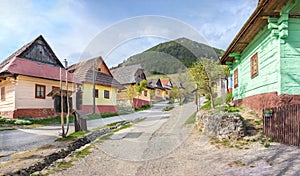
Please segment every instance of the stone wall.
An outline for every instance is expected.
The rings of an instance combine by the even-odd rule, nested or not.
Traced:
[[[197,120],[196,124],[198,128],[202,131],[202,133],[211,137],[216,137],[219,139],[232,139],[236,140],[242,138],[245,134],[245,126],[242,120],[240,115],[235,113],[217,114],[203,114],[202,112],[198,112],[197,115]]]

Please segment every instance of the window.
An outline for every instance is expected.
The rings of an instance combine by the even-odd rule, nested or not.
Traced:
[[[5,87],[2,87],[1,90],[1,101],[5,101]]]
[[[238,70],[237,68],[234,72],[234,88],[238,87]]]
[[[166,95],[168,95],[168,91],[166,89]]]
[[[145,89],[144,94],[144,96],[147,96],[147,91]]]
[[[99,96],[99,90],[97,89],[95,89],[95,98],[98,98]]]
[[[160,90],[157,90],[157,94],[160,95]]]
[[[104,98],[109,99],[109,91],[108,90],[104,90]]]
[[[258,75],[258,54],[256,54],[258,53],[254,54],[251,58],[250,62],[251,68],[251,78],[253,78]]]
[[[36,84],[35,87],[35,98],[38,98],[45,99],[45,97],[46,87],[44,85],[40,85]]]
[[[52,90],[58,89],[59,91],[60,87],[54,86],[53,86],[52,85]]]

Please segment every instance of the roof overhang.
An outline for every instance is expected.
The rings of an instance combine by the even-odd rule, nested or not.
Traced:
[[[257,7],[245,24],[241,29],[229,46],[222,57],[221,56],[220,63],[222,64],[226,64],[226,62],[233,62],[235,57],[241,53],[243,52],[243,51],[254,38],[264,27],[268,25],[268,19],[271,18],[276,18],[280,17],[280,12],[283,7],[290,1],[288,0],[262,0]]]

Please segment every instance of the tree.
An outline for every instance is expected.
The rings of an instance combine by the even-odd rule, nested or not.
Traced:
[[[129,99],[130,103],[133,109],[134,107],[134,105],[133,98],[137,96],[137,93],[134,86],[132,86],[132,85],[128,87],[127,90],[127,96]]]
[[[139,98],[140,97],[142,93],[145,89],[146,88],[148,83],[147,82],[146,80],[142,80],[139,84],[137,83],[136,82],[135,88],[136,92],[138,97],[137,96],[136,107],[138,106],[138,102]]]
[[[197,86],[197,88],[200,94],[209,94],[210,99],[211,103],[211,108],[214,109],[215,107],[214,102],[214,98],[213,93],[214,95],[213,88],[213,84],[218,82],[221,76],[225,75],[224,74],[224,70],[222,66],[217,64],[217,62],[211,59],[203,58],[199,61],[195,62],[191,68],[189,69],[190,73],[194,80]]]
[[[173,101],[174,103],[175,99],[179,99],[179,103],[181,104],[182,103],[183,93],[181,89],[180,89],[176,86],[174,86],[170,92],[170,96],[171,102]]]

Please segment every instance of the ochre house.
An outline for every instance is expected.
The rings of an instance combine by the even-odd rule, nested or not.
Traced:
[[[126,66],[120,67],[114,70],[113,71],[113,77],[124,86],[124,88],[119,90],[117,96],[117,100],[119,105],[122,106],[131,106],[131,104],[135,107],[140,107],[144,105],[151,105],[151,89],[147,88],[142,92],[142,94],[133,98],[133,102],[129,102],[131,101],[128,95],[128,91],[130,87],[134,88],[136,83],[139,84],[142,80],[146,80],[146,77],[143,68],[139,65],[133,65],[129,66]]]
[[[82,86],[80,88],[80,92],[77,93],[77,103],[76,107],[81,110],[85,113],[89,114],[94,113],[113,112],[117,112],[118,108],[116,98],[117,90],[122,88],[122,86],[119,82],[114,79],[110,71],[101,56],[96,58],[90,59],[73,65],[68,68],[69,72],[74,74],[74,78],[75,77],[82,82]],[[93,105],[95,100],[95,106]],[[93,88],[95,84],[95,89]]]
[[[45,118],[57,115],[54,111],[54,98],[46,96],[54,89],[59,88],[60,84],[60,71],[62,71],[62,79],[65,83],[66,77],[66,71],[64,67],[53,51],[43,37],[39,36],[34,40],[19,49],[0,64],[0,89],[1,93],[0,108],[0,115],[12,118],[17,118],[21,116],[27,116],[33,118]],[[68,77],[69,83],[69,90],[74,92],[77,82],[70,73]],[[66,88],[64,83],[62,89]]]
[[[161,82],[159,78],[157,79],[152,79],[148,80],[149,89],[150,88],[151,88],[153,92],[152,95],[152,99],[157,100],[161,100],[165,98],[164,95],[164,93],[165,89],[163,87]]]
[[[165,79],[161,79],[161,83],[164,89],[163,96],[165,99],[169,99],[170,97],[170,93],[172,89],[173,85],[171,79],[167,78],[163,78]]]
[[[300,0],[260,0],[256,9],[236,36],[220,60],[221,64],[227,64],[230,68],[234,83],[233,94],[235,104],[249,107],[260,112],[263,108],[276,107],[291,104],[300,104],[300,42],[299,38],[300,34]]]

